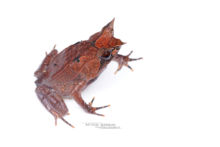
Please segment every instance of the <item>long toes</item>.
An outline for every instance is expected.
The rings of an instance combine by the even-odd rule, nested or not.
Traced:
[[[132,67],[131,66],[127,64],[126,66],[132,71],[134,71]]]
[[[121,70],[122,66],[123,65],[119,65],[118,69],[116,70],[114,74],[118,74],[116,73]]]
[[[141,58],[129,58],[129,61],[134,61],[143,59],[143,57],[139,57]]]
[[[74,126],[67,121],[62,117],[59,118],[62,120],[71,127],[74,128],[76,128]]]
[[[102,116],[105,117],[103,116],[105,115],[94,112],[93,114],[100,116]]]
[[[99,107],[93,107],[92,105],[94,101],[95,97],[93,97],[93,98],[89,103],[87,106],[87,111],[90,113],[95,114],[101,116],[105,116],[102,114],[96,113],[96,110],[102,109],[110,106],[111,105],[107,105]]]
[[[93,98],[89,104],[89,106],[93,106],[92,105],[94,101],[95,97],[93,97]]]
[[[68,125],[72,127],[73,128],[75,127],[67,121],[61,116],[59,116],[59,114],[54,111],[52,111],[50,112],[54,115],[55,119],[55,125],[57,125],[57,119],[59,118],[63,121]]]
[[[87,109],[89,113],[101,116],[105,116],[102,114],[96,113],[96,109],[97,110],[109,107],[111,105],[107,105],[99,107],[93,107],[89,105],[88,109]]]
[[[131,52],[126,56],[129,57],[133,52],[134,51],[129,51]]]
[[[104,109],[102,108],[110,107],[110,105],[105,105],[107,106],[95,107],[95,110]]]

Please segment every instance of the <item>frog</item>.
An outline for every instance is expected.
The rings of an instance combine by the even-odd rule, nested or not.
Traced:
[[[98,107],[93,107],[94,97],[88,104],[84,101],[81,94],[84,89],[89,85],[95,81],[111,61],[115,61],[119,64],[115,74],[122,69],[124,65],[133,71],[132,67],[127,62],[143,59],[141,58],[130,58],[132,51],[127,55],[121,55],[118,53],[122,45],[126,44],[119,39],[114,37],[114,18],[98,32],[90,36],[88,40],[80,41],[74,44],[67,47],[60,52],[58,52],[55,45],[51,52],[46,55],[38,69],[33,73],[37,79],[35,82],[36,86],[35,92],[36,92],[38,98],[45,108],[54,116],[55,120],[55,125],[57,125],[57,120],[58,118],[62,120],[71,127],[75,127],[67,121],[64,117],[69,114],[68,109],[64,101],[64,99],[68,98],[73,99],[87,112],[95,115],[104,116],[104,115],[96,112],[97,110],[105,108],[111,105],[106,105]]]

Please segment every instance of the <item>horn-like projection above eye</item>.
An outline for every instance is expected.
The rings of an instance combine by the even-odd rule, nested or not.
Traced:
[[[95,42],[95,46],[99,48],[110,48],[122,45],[124,44],[121,40],[114,37],[114,19],[110,22],[99,32],[90,37],[89,41],[93,41]]]

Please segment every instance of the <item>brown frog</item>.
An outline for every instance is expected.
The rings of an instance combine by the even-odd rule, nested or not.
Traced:
[[[132,52],[125,56],[118,54],[120,47],[124,44],[121,40],[114,37],[113,34],[113,29],[114,19],[104,27],[101,31],[94,34],[88,40],[79,42],[69,46],[59,53],[55,48],[48,54],[46,56],[39,68],[35,73],[37,79],[35,82],[37,86],[36,93],[38,97],[41,102],[45,107],[55,118],[55,125],[57,122],[57,118],[59,118],[72,127],[74,126],[69,123],[63,117],[68,114],[68,110],[65,104],[63,99],[68,96],[72,98],[86,111],[90,113],[102,116],[104,115],[95,112],[97,110],[111,106],[109,105],[98,107],[93,107],[92,105],[94,98],[88,104],[83,101],[81,94],[82,90],[86,88],[89,84],[96,80],[97,78],[109,63],[113,60],[117,62],[119,66],[116,72],[120,70],[123,65],[126,66],[132,70],[132,69],[128,64],[129,61],[133,61],[138,60],[143,58],[128,58]]]

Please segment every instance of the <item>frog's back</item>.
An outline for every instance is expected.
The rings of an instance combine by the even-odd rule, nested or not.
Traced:
[[[52,87],[57,90],[62,90],[62,93],[69,93],[73,87],[75,87],[83,83],[83,82],[86,83],[88,75],[87,74],[92,73],[92,72],[91,68],[90,71],[85,74],[86,73],[81,70],[85,70],[84,65],[85,65],[93,58],[92,63],[93,62],[97,62],[97,66],[99,61],[95,60],[93,59],[96,55],[96,50],[95,48],[91,46],[91,42],[86,41],[82,41],[82,42],[77,43],[68,47],[59,53],[57,55],[51,62],[48,68],[48,72],[49,74],[48,78],[45,82]],[[98,66],[96,69],[97,70]]]
[[[82,52],[86,51],[89,46],[89,43],[85,41],[81,42],[79,42],[68,47],[64,49],[64,50],[57,54],[57,55],[50,64],[48,68],[48,73],[50,73],[49,79],[50,81],[59,80],[56,78],[59,76],[59,77],[63,77],[63,76],[67,77],[66,75],[62,75],[66,73],[67,75],[68,73],[72,76],[73,76],[78,73],[76,72],[78,71],[67,71],[70,70],[69,67],[69,66],[73,64],[79,60],[80,54],[82,54]],[[60,80],[62,80],[62,79],[58,79]],[[70,73],[71,72],[73,73]]]

